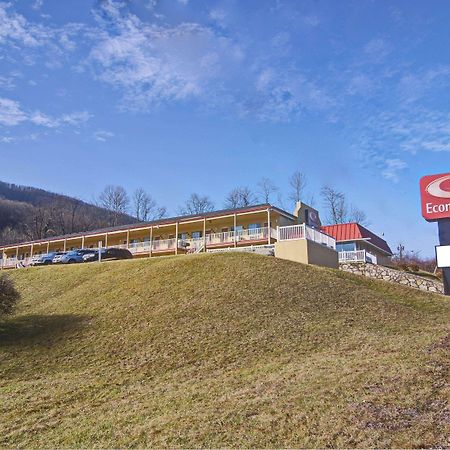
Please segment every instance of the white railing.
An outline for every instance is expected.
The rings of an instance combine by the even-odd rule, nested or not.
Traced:
[[[373,264],[377,264],[377,257],[369,252],[365,250],[358,250],[354,251],[339,251],[339,262],[368,262]]]
[[[281,241],[302,239],[306,239],[334,249],[336,248],[336,240],[332,237],[320,231],[310,227],[305,224],[301,224],[297,225],[278,227],[278,240]]]
[[[0,268],[8,268],[25,267],[29,266],[31,262],[31,257],[20,259],[15,258],[17,257],[11,257],[4,259],[0,259]]]
[[[278,240],[281,241],[290,240],[305,239],[306,235],[305,227],[304,223],[299,225],[296,225],[280,227],[278,229]]]
[[[260,228],[244,229],[235,231],[231,231],[218,233],[214,233],[206,235],[206,245],[216,245],[226,243],[230,243],[246,241],[264,240],[268,239],[269,235],[269,227],[258,227]],[[271,229],[271,236],[276,234],[275,230]]]

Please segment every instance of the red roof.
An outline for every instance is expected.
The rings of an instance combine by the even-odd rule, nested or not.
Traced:
[[[392,255],[392,251],[386,241],[373,233],[358,223],[347,223],[343,224],[339,224],[324,226],[320,229],[325,233],[330,235],[335,238],[337,242],[361,240],[364,240],[384,251]]]

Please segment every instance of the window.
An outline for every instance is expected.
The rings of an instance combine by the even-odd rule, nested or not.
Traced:
[[[202,232],[200,231],[195,231],[191,233],[193,239],[198,239],[202,237]]]
[[[248,225],[248,229],[251,230],[258,229],[256,228],[261,228],[261,224],[259,223],[252,223]]]
[[[187,233],[179,233],[178,236],[178,238],[182,240],[186,240],[187,238]]]
[[[356,250],[356,246],[355,242],[349,242],[345,243],[337,243],[336,246],[336,250],[337,252],[348,251],[354,251]]]

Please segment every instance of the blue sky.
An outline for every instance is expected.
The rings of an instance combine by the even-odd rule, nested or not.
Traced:
[[[245,185],[255,189],[259,178],[270,177],[284,195],[283,206],[292,209],[287,200],[289,176],[297,169],[308,175],[308,196],[313,195],[320,210],[320,186],[329,184],[346,193],[350,201],[367,213],[372,231],[383,234],[394,248],[401,239],[408,249],[420,250],[424,256],[433,255],[437,237],[436,225],[422,221],[417,180],[423,175],[450,170],[450,52],[450,9],[447,1],[384,1],[144,0],[126,1],[48,0],[0,1],[0,180],[35,186],[91,200],[108,184],[121,184],[130,191],[141,185],[173,214],[191,192],[209,195],[220,209],[227,193],[234,186]]]

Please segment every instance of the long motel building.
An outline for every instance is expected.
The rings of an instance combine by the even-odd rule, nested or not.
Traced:
[[[34,255],[78,249],[117,248],[127,248],[135,258],[193,254],[204,252],[247,251],[274,255],[280,258],[337,268],[339,259],[336,250],[336,239],[321,230],[319,215],[315,209],[299,201],[293,214],[270,204],[263,204],[241,208],[222,210],[195,215],[188,215],[85,232],[8,245],[0,246],[0,267],[4,269],[27,265]]]

